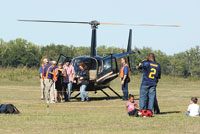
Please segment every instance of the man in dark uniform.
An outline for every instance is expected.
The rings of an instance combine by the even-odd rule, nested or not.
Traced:
[[[144,109],[148,109],[152,111],[154,107],[154,113],[157,114],[160,112],[159,109],[156,97],[156,88],[158,81],[161,77],[161,68],[159,64],[157,63],[156,63],[154,54],[152,53],[150,53],[148,58],[149,59],[144,61],[135,67],[137,68],[135,69],[143,69],[143,74],[142,81],[140,89],[140,110]]]

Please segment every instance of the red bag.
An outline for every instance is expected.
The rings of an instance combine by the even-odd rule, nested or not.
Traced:
[[[138,115],[144,117],[152,117],[153,115],[152,111],[150,110],[143,109],[143,110],[138,112]]]

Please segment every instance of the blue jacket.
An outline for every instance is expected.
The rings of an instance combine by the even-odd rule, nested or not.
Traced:
[[[158,79],[162,78],[161,77],[161,68],[159,64],[155,62],[151,61],[145,61],[136,66],[140,69],[143,69],[142,84],[142,85],[149,86],[156,86],[158,82]]]

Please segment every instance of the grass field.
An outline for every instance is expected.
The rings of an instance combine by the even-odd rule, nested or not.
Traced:
[[[195,117],[193,118],[185,116],[185,112],[192,96],[197,96],[200,100],[200,81],[193,81],[188,79],[174,78],[166,76],[164,75],[157,88],[158,100],[162,114],[156,116],[152,118],[139,118],[129,117],[126,115],[125,106],[126,102],[119,99],[115,99],[107,100],[100,98],[105,96],[99,91],[96,95],[92,92],[88,93],[90,97],[97,97],[99,99],[82,103],[77,100],[73,100],[69,103],[65,103],[51,104],[48,111],[45,102],[40,100],[40,90],[39,79],[35,76],[32,78],[21,81],[12,81],[5,78],[0,80],[0,103],[13,103],[20,110],[21,114],[19,115],[0,115],[0,134],[73,134],[97,134],[101,133],[110,134],[166,134],[187,134],[200,133],[200,117]],[[136,95],[136,101],[138,104],[139,88],[141,78],[138,76],[133,78],[132,79],[129,88],[129,93]],[[117,79],[112,83],[112,87],[118,92],[122,94],[119,80]],[[114,96],[114,94],[107,90],[105,91]]]

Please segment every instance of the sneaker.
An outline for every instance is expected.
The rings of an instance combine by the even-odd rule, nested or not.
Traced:
[[[89,102],[91,100],[88,98],[86,98],[86,101]]]
[[[52,104],[53,104],[56,102],[54,101],[49,102]]]

